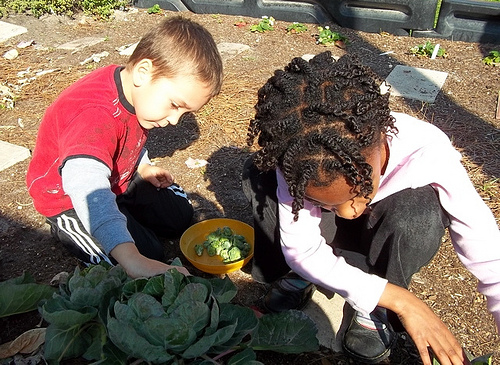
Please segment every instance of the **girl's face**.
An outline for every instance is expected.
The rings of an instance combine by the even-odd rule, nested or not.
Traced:
[[[338,216],[347,219],[354,219],[359,217],[365,210],[369,202],[377,194],[381,174],[383,174],[388,158],[388,149],[384,138],[379,148],[373,148],[365,156],[366,160],[372,167],[373,192],[369,196],[369,200],[358,193],[360,192],[350,184],[344,176],[338,178],[332,181],[331,185],[316,187],[309,183],[305,190],[305,199],[315,205],[334,212]]]
[[[182,75],[172,78],[161,77],[156,79],[151,78],[152,72],[143,72],[139,69],[135,78],[135,85],[131,95],[133,107],[134,106],[137,118],[141,126],[146,129],[151,129],[157,127],[164,127],[170,124],[175,126],[183,114],[189,112],[196,112],[209,101],[211,89],[208,86],[198,81],[194,76],[188,75]]]

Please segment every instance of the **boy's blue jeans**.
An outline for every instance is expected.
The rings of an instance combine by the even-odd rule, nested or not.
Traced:
[[[332,211],[323,211],[320,227],[323,235],[336,255],[344,257],[348,263],[370,273],[378,275],[399,286],[407,288],[413,274],[428,263],[439,249],[445,228],[449,225],[449,221],[439,202],[436,192],[429,185],[415,189],[407,189],[392,195],[372,205],[368,213],[354,220],[348,220],[337,217]],[[290,269],[286,263],[280,247],[276,190],[277,184],[275,171],[261,172],[254,166],[251,157],[245,162],[242,178],[243,189],[252,206],[254,220],[255,242],[252,275],[256,281],[269,283],[288,273]]]

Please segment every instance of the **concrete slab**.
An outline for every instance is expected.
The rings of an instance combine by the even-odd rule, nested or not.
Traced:
[[[236,57],[239,54],[251,48],[250,47],[250,46],[244,44],[238,43],[233,43],[223,42],[216,45],[221,55],[221,58],[225,61],[232,58]]]
[[[345,301],[340,295],[317,290],[316,290],[311,300],[303,310],[315,323],[318,329],[318,333],[317,335],[320,345],[324,346],[331,349],[336,352],[341,352],[342,350],[341,342],[342,336],[346,326],[343,319],[349,317],[344,315],[345,309],[344,310]],[[347,308],[350,309],[350,305],[346,305]]]
[[[78,51],[86,47],[94,45],[103,42],[107,38],[99,37],[86,37],[67,42],[55,48],[59,49],[63,49],[68,50]]]
[[[30,153],[29,149],[2,141],[0,141],[0,171],[8,168],[15,164],[24,160],[29,157],[30,157]]]
[[[27,28],[13,24],[8,23],[6,22],[0,21],[0,43],[5,41],[15,36],[26,33],[28,31]]]
[[[398,65],[392,71],[386,79],[386,82],[391,86],[390,90],[391,96],[400,96],[430,103],[434,102],[436,97],[444,84],[447,77],[448,73],[444,72],[406,66]]]

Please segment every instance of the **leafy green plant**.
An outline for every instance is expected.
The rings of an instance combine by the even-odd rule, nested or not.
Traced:
[[[0,283],[0,318],[22,313],[30,312],[37,309],[40,301],[50,298],[56,290],[56,289],[44,284],[37,284],[32,276],[28,273],[24,273],[20,276]]]
[[[238,291],[228,277],[207,279],[194,276],[186,277],[174,269],[153,278],[129,279],[120,266],[111,267],[101,264],[81,271],[77,268],[66,284],[60,287],[59,292],[40,306],[40,312],[49,325],[46,333],[45,356],[49,363],[57,363],[67,358],[81,357],[109,364],[124,364],[135,359],[146,361],[151,364],[218,364],[217,360],[223,356],[231,354],[227,364],[257,364],[255,350],[265,350],[286,353],[297,353],[313,351],[318,349],[317,330],[311,319],[300,311],[289,311],[278,314],[266,314],[259,318],[252,309],[229,303]]]
[[[158,14],[162,12],[162,10],[158,4],[156,4],[151,7],[147,9],[148,14]]]
[[[298,34],[298,33],[302,33],[308,30],[308,29],[304,24],[296,22],[294,22],[288,26],[287,29],[287,33]]]
[[[340,33],[332,31],[329,26],[321,27],[320,25],[318,28],[319,33],[317,36],[316,44],[320,44],[325,45],[338,44],[338,42],[345,43],[347,43],[348,39]]]
[[[0,14],[2,17],[6,16],[10,13],[24,13],[29,12],[35,16],[39,17],[45,14],[54,14],[71,16],[80,11],[98,18],[107,19],[111,15],[113,10],[123,8],[129,5],[129,0],[8,0],[10,1],[0,0]]]
[[[488,56],[484,57],[482,61],[483,61],[483,63],[487,65],[491,65],[495,66],[500,65],[500,52],[495,50],[493,50],[489,52]]]
[[[434,50],[436,46],[434,45],[429,41],[428,41],[424,44],[415,46],[411,48],[410,49],[410,53],[419,56],[427,57],[431,57],[433,54]],[[441,47],[440,46],[435,57],[438,57],[447,58],[448,56],[445,49]]]
[[[257,25],[253,25],[250,27],[250,31],[253,32],[260,32],[260,33],[274,30],[274,24],[275,20],[273,17],[263,16],[259,23]]]
[[[99,18],[103,18],[104,19],[109,18],[113,10],[123,8],[127,6],[128,2],[127,0],[80,0],[80,5],[84,13],[95,16]]]

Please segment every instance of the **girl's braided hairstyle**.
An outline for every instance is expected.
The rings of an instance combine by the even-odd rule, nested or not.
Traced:
[[[331,52],[327,51],[312,58],[309,62],[301,58],[295,58],[282,70],[276,70],[274,74],[258,92],[255,117],[250,123],[248,135],[248,144],[252,145],[256,137],[261,148],[254,156],[254,163],[261,170],[280,169],[289,187],[289,192],[294,199],[292,210],[297,220],[299,210],[303,208],[304,191],[310,182],[315,186],[326,186],[341,175],[345,176],[350,184],[366,197],[373,191],[372,178],[372,168],[366,161],[362,153],[379,144],[382,136],[390,130],[396,132],[393,118],[390,114],[388,93],[380,95],[380,81],[372,70],[360,64],[357,58],[350,56],[343,56],[337,62],[331,57]]]

